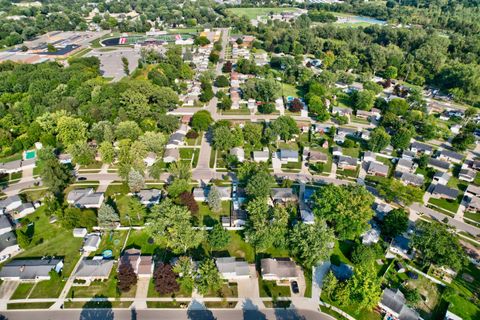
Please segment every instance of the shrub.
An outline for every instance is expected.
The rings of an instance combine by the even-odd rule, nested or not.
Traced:
[[[198,138],[199,135],[198,132],[194,131],[195,130],[191,130],[187,132],[186,137],[186,138],[190,139],[194,139]]]
[[[190,192],[183,192],[180,196],[180,202],[188,208],[192,214],[197,214],[199,210],[199,207],[193,196]]]
[[[263,114],[270,114],[274,112],[275,110],[275,105],[272,103],[264,103],[258,107],[258,111]]]

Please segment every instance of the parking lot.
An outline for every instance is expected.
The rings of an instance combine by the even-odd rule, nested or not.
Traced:
[[[137,68],[138,64],[138,60],[140,57],[140,53],[132,48],[120,48],[116,49],[112,48],[108,48],[109,51],[105,51],[107,48],[101,48],[89,52],[86,56],[90,57],[93,56],[99,58],[101,64],[100,68],[104,77],[113,78],[113,81],[118,81],[125,76],[123,68],[122,58],[123,56],[127,58],[129,62],[129,68],[131,72]]]

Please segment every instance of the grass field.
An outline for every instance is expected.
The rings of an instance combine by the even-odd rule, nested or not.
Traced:
[[[249,19],[254,19],[259,16],[267,15],[271,13],[292,12],[294,12],[298,10],[297,8],[280,8],[276,7],[278,8],[231,8],[227,9],[227,11],[235,15],[240,16],[244,16],[248,18]]]
[[[275,282],[276,281],[266,281],[262,280],[259,276],[258,280],[259,282],[260,297],[271,297],[274,299],[281,297],[290,297],[290,288],[287,284],[287,286],[277,286]]]

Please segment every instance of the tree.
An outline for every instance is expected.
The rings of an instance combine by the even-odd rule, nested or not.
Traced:
[[[402,209],[394,209],[387,214],[382,223],[382,234],[389,238],[393,238],[402,233],[406,231],[408,226],[408,214]]]
[[[422,261],[424,265],[433,263],[442,266],[450,267],[454,270],[458,271],[467,264],[467,259],[464,250],[460,244],[458,237],[447,229],[447,226],[439,222],[433,221],[431,222],[421,221],[416,223],[417,231],[412,242],[414,247],[420,252]]]
[[[74,162],[80,165],[88,165],[94,162],[95,158],[95,150],[91,147],[85,142],[76,142],[68,146],[67,150],[71,155],[73,159]]]
[[[390,143],[390,136],[385,130],[383,127],[376,127],[372,132],[370,138],[367,143],[369,149],[375,152],[379,152],[386,148]]]
[[[143,222],[143,219],[146,215],[146,208],[139,199],[140,198],[134,197],[130,197],[128,201],[128,205],[127,208],[128,212],[128,216],[126,216],[130,219],[132,217],[136,217],[138,222],[141,223]],[[131,224],[131,219],[130,222]]]
[[[338,236],[342,239],[352,239],[362,234],[368,228],[368,221],[373,217],[373,211],[371,207],[375,198],[362,186],[354,185],[339,186],[333,185],[328,185],[321,188],[315,192],[312,198],[313,208],[313,212],[317,218],[324,219],[332,226]]]
[[[296,98],[292,100],[292,101],[289,105],[289,110],[292,112],[300,112],[303,108],[303,103],[297,98]]]
[[[164,263],[160,263],[156,268],[154,272],[155,290],[161,295],[173,294],[178,291],[180,288],[176,278],[176,276],[171,265]]]
[[[25,249],[28,247],[31,242],[32,239],[26,234],[26,232],[19,229],[16,231],[17,242],[20,247],[20,248]]]
[[[219,190],[217,186],[214,185],[210,187],[210,189],[207,200],[210,209],[214,212],[219,212],[222,210],[221,195]]]
[[[179,128],[180,123],[178,118],[176,116],[172,115],[162,115],[162,116],[158,118],[157,123],[158,128],[163,132],[167,134],[171,134],[172,133]]]
[[[148,152],[153,152],[158,154],[162,152],[167,141],[166,137],[163,133],[150,131],[146,131],[139,139],[141,143],[142,142],[146,147]]]
[[[461,132],[453,138],[451,143],[453,147],[456,151],[464,151],[471,147],[475,142],[475,138],[473,134],[469,132]]]
[[[225,62],[222,68],[222,72],[225,73],[230,73],[232,71],[233,65],[231,61],[229,60]]]
[[[124,56],[122,56],[121,59],[124,73],[128,76],[130,73],[129,67],[129,63],[128,59]]]
[[[385,70],[384,73],[384,77],[388,80],[397,78],[397,73],[398,71],[396,67],[392,66],[388,66]]]
[[[354,107],[358,110],[367,110],[367,111],[371,110],[374,105],[375,101],[375,93],[372,91],[368,90],[364,90],[362,91],[355,91],[353,94],[352,99],[353,97]]]
[[[309,224],[299,223],[295,225],[290,235],[290,246],[291,252],[307,266],[312,266],[321,261],[325,261],[330,255],[331,249],[330,244],[333,243],[334,239],[333,231],[328,227],[324,221],[316,221],[315,224]]]
[[[190,220],[190,213],[187,208],[174,204],[170,199],[166,199],[151,209],[151,213],[147,219],[148,224],[146,228],[149,235],[158,243],[163,243],[175,253],[184,253],[190,248],[195,248],[203,241],[204,235],[203,230],[194,229]]]
[[[291,139],[294,134],[298,134],[299,130],[295,121],[292,117],[288,116],[280,116],[271,123],[271,126],[274,132],[282,139],[286,141]]]
[[[414,306],[421,300],[421,296],[417,288],[404,288],[404,295],[409,305]]]
[[[193,215],[198,214],[199,210],[199,208],[198,204],[195,200],[193,195],[189,192],[183,192],[180,196],[180,203],[188,208]]]
[[[251,176],[247,183],[245,190],[247,194],[251,197],[256,198],[265,198],[270,195],[271,186],[273,182],[273,177],[267,172],[262,170],[257,172]]]
[[[100,227],[103,227],[109,229],[114,229],[119,221],[120,220],[118,214],[114,209],[113,207],[108,204],[103,203],[100,207],[98,211],[98,223]]]
[[[68,116],[61,116],[57,121],[57,137],[61,142],[67,146],[72,144],[76,142],[81,142],[86,140],[87,134],[87,124],[81,119]]]
[[[407,101],[401,98],[393,98],[388,102],[387,111],[393,113],[397,115],[405,115],[409,109],[410,107]]]
[[[210,112],[206,110],[202,110],[197,112],[192,116],[191,122],[192,128],[197,131],[206,131],[210,125],[213,121],[213,117],[212,119]]]
[[[173,267],[173,271],[179,276],[177,280],[181,287],[187,291],[192,291],[194,284],[194,269],[193,262],[190,257],[184,256],[180,256],[176,263]]]
[[[121,292],[128,292],[137,282],[137,275],[136,275],[132,265],[131,264],[128,260],[129,259],[124,259],[120,265],[117,276],[118,280],[118,281],[117,285]]]
[[[128,180],[127,178],[129,188],[131,192],[136,193],[143,189],[145,186],[145,182],[144,178],[142,174],[136,170],[132,168],[129,173],[128,176]]]
[[[410,145],[410,141],[413,135],[412,131],[407,128],[403,127],[399,129],[398,129],[392,137],[391,142],[392,146],[397,149],[405,149]]]
[[[115,130],[115,133],[117,140],[125,139],[129,139],[133,141],[137,140],[138,138],[142,133],[142,131],[136,122],[132,121],[121,121],[117,126]]]
[[[357,243],[352,253],[351,258],[352,262],[358,265],[369,265],[374,263],[378,256],[382,256],[382,248],[377,246],[377,244],[370,245],[366,245],[359,243]]]
[[[365,309],[370,310],[377,306],[381,296],[382,291],[381,286],[381,279],[377,277],[377,273],[373,264],[369,264],[367,265],[360,265],[355,268],[355,271],[353,276],[347,283],[349,294],[350,302],[355,304],[357,309],[361,310]]]
[[[260,124],[249,122],[248,122],[244,125],[243,130],[243,134],[244,140],[251,144],[253,146],[260,146],[263,132],[263,126]]]
[[[229,84],[229,82],[226,76],[223,75],[219,75],[215,80],[215,86],[218,87],[227,87]]]
[[[216,250],[217,249],[221,249],[223,248],[229,243],[230,239],[230,234],[220,223],[216,223],[209,232],[207,237],[208,243],[212,249]]]
[[[383,87],[379,84],[372,81],[368,81],[363,84],[363,88],[370,91],[375,92],[373,93],[378,94],[382,92],[383,91]]]
[[[401,202],[405,205],[409,205],[414,202],[421,202],[423,194],[423,191],[419,188],[414,186],[408,185],[403,185],[403,183],[395,179],[382,179],[377,185],[377,189],[379,193],[386,201],[390,202],[395,200]]]
[[[185,192],[189,192],[191,189],[191,187],[188,181],[189,180],[181,179],[175,179],[167,188],[168,193],[171,198],[176,198]]]
[[[207,37],[203,36],[199,36],[195,38],[194,43],[196,45],[202,46],[206,46],[206,45],[210,44],[210,42]]]
[[[191,176],[191,169],[190,164],[183,162],[175,162],[170,165],[169,170],[169,172],[175,180],[176,179],[190,180]]]
[[[195,283],[198,290],[201,294],[205,295],[210,292],[215,292],[221,288],[222,282],[218,271],[213,259],[206,259],[199,264],[197,275],[195,279]]]
[[[218,63],[218,62],[220,58],[219,52],[214,50],[212,51],[211,52],[209,56],[209,61],[214,64]]]
[[[241,87],[246,97],[254,99],[258,101],[268,102],[273,101],[278,97],[281,91],[281,87],[279,83],[272,78],[260,79],[262,78],[253,78],[246,81],[246,83]]]
[[[106,164],[110,164],[114,161],[115,157],[115,150],[112,145],[111,142],[105,141],[103,141],[100,145],[98,150],[99,150],[100,155],[102,162]]]
[[[66,165],[60,164],[56,158],[52,158],[44,161],[40,160],[40,176],[42,180],[43,185],[47,187],[51,192],[57,195],[63,192],[63,191],[69,184],[73,182],[74,178],[70,170]]]
[[[201,87],[202,91],[200,96],[199,99],[202,102],[208,102],[215,96],[213,90],[212,86],[209,80],[206,82],[202,82]]]
[[[258,111],[263,114],[270,114],[274,112],[276,108],[275,109],[275,104],[271,102],[267,102],[260,104],[258,107]]]

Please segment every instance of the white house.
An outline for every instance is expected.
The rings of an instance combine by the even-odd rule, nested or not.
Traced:
[[[248,263],[245,261],[237,261],[235,257],[225,257],[221,258],[216,258],[215,261],[218,270],[222,278],[231,281],[250,278],[250,272]]]
[[[262,162],[266,162],[270,159],[269,158],[270,155],[268,150],[263,150],[265,151],[253,151],[253,160],[258,163]]]
[[[84,238],[87,234],[88,233],[86,228],[74,228],[73,231],[73,237],[78,238]]]
[[[236,157],[239,162],[244,162],[245,158],[245,152],[243,148],[239,147],[235,147],[230,150],[230,154]]]
[[[98,250],[101,240],[101,235],[98,233],[94,233],[87,235],[84,242],[83,249],[86,252],[93,252]]]
[[[193,193],[193,194],[195,201],[199,201],[202,202],[207,201],[208,197],[211,187],[207,187],[203,188],[194,188]],[[231,188],[229,187],[216,187],[220,193],[220,197],[221,201],[226,201],[231,200]]]
[[[45,280],[50,280],[50,271],[54,270],[58,273],[63,269],[63,259],[53,259],[47,258],[45,259],[14,260],[4,265],[0,273],[0,279],[5,280],[27,282],[33,282]]]

